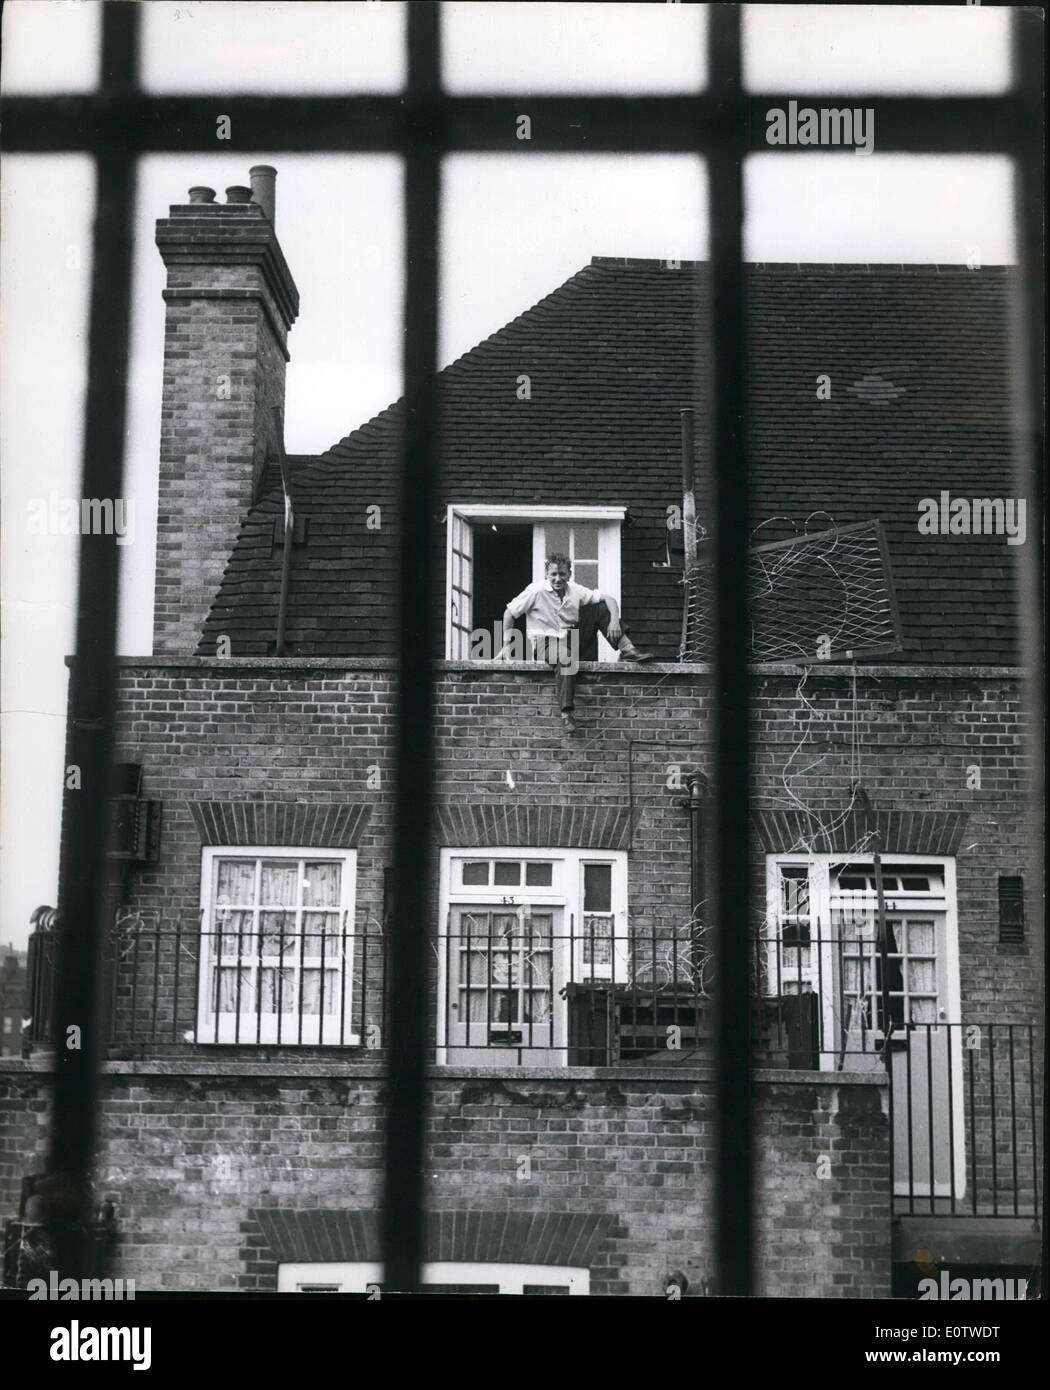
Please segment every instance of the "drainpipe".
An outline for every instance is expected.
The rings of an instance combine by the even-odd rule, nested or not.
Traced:
[[[704,797],[708,784],[706,776],[698,771],[688,776],[689,800],[685,804],[688,808],[690,816],[690,946],[691,964],[696,969],[700,969],[703,961],[702,939],[705,926],[703,919],[705,908],[705,894],[704,885],[705,875],[703,821],[705,808]]]
[[[294,520],[288,476],[287,462],[283,439],[283,425],[280,408],[273,406],[274,429],[277,445],[284,504],[284,532],[275,647],[275,655],[279,657],[284,655],[286,625],[290,583],[290,568],[294,526]]]

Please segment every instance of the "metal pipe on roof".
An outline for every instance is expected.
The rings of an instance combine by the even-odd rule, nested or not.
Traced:
[[[277,172],[273,166],[260,164],[251,167],[249,173],[252,201],[261,206],[271,225],[275,227],[275,183]]]
[[[681,420],[681,443],[682,463],[684,562],[686,574],[695,569],[697,548],[696,531],[696,506],[694,484],[694,412],[692,408],[682,408],[680,412]]]
[[[294,528],[294,517],[288,477],[287,464],[283,438],[283,423],[280,407],[275,405],[272,409],[284,501],[284,525],[282,558],[275,643],[275,656],[284,656],[285,638],[290,587],[290,567]]]

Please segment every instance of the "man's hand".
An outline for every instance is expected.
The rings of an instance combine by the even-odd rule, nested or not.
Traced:
[[[607,640],[613,648],[617,647],[623,635],[619,620],[610,620],[606,634]]]

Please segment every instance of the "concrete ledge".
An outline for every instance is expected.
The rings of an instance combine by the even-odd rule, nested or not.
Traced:
[[[930,1252],[932,1264],[1037,1266],[1040,1258],[1040,1234],[1038,1224],[1032,1216],[1006,1217],[962,1216],[958,1217],[909,1216],[895,1218],[893,1222],[893,1258],[896,1263],[913,1264],[916,1251]]]
[[[238,670],[283,676],[304,672],[348,673],[397,670],[397,661],[392,658],[300,657],[219,657],[190,655],[119,656],[116,663],[120,669],[168,669],[220,673]],[[981,665],[859,664],[855,667],[858,677],[964,681],[985,680],[1024,680],[1029,673],[1025,667]],[[645,679],[652,675],[714,676],[714,667],[709,663],[678,663],[656,662],[642,664],[616,663],[580,663],[581,672],[617,678]],[[550,669],[538,662],[436,661],[437,674],[454,673],[517,675],[550,678]],[[813,679],[853,677],[853,665],[812,663],[808,665],[769,663],[756,663],[749,668],[752,676],[793,679],[807,673]],[[67,667],[76,664],[73,656],[65,657]]]
[[[386,1079],[384,1064],[346,1059],[255,1061],[243,1057],[204,1057],[105,1061],[100,1068],[101,1075],[238,1078],[343,1079]],[[502,1082],[552,1081],[565,1084],[588,1081],[700,1082],[713,1083],[715,1072],[711,1063],[654,1067],[548,1067],[494,1068],[434,1065],[428,1068],[428,1079],[435,1081],[463,1079]],[[889,1086],[885,1073],[823,1072],[787,1069],[755,1069],[751,1079],[758,1084],[821,1086]],[[54,1068],[51,1056],[28,1059],[5,1059],[0,1065],[0,1077],[52,1076]]]

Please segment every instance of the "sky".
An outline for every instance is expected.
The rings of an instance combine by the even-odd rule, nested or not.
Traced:
[[[24,944],[33,907],[56,901],[67,655],[73,647],[76,538],[30,534],[27,521],[33,502],[78,496],[93,187],[91,164],[81,157],[11,157],[0,168],[0,488],[2,492],[2,776],[0,780],[0,941]],[[276,156],[263,149],[244,154],[145,159],[139,171],[126,495],[135,504],[133,541],[122,547],[121,653],[150,653],[165,272],[153,243],[153,224],[195,184],[246,184],[252,162],[277,166],[277,233],[301,294],[300,317],[290,336],[285,445],[291,453],[320,452],[395,400],[400,393],[401,171],[396,157]],[[692,157],[538,156],[525,149],[502,155],[452,157],[443,176],[441,356],[448,363],[546,295],[596,255],[702,259],[708,250],[704,166]],[[753,156],[746,167],[746,256],[763,261],[924,262],[997,264],[1014,260],[1011,168],[1002,158],[883,157],[872,155]],[[397,91],[404,80],[404,6],[388,0],[328,4],[153,0],[144,10],[143,84],[151,91],[215,93],[218,116],[224,94]],[[445,3],[443,81],[455,92],[689,92],[706,82],[705,8],[683,4],[493,4]],[[753,91],[995,92],[1008,85],[1008,12],[979,6],[915,7],[770,5],[745,9],[745,78]],[[1,85],[5,93],[90,90],[97,70],[98,5],[89,0],[9,0],[3,12]]]

